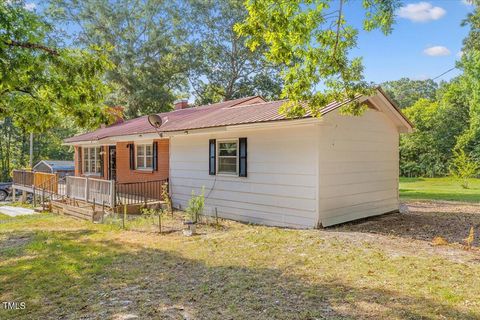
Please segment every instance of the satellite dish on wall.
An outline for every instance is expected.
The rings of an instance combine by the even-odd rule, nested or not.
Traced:
[[[148,116],[148,121],[152,127],[153,126],[155,129],[159,129],[162,124],[162,120],[160,116],[156,114],[153,114]]]

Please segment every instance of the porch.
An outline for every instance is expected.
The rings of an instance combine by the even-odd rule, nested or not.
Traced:
[[[13,195],[18,190],[23,190],[22,201],[26,201],[26,193],[33,194],[33,206],[40,204],[44,211],[47,207],[54,212],[69,214],[73,216],[95,220],[99,216],[121,211],[130,214],[136,214],[141,213],[141,209],[147,207],[161,207],[165,203],[163,197],[169,194],[168,185],[168,179],[149,181],[122,183],[114,181],[87,177],[69,176],[61,178],[56,174],[37,172],[26,170],[13,170]]]

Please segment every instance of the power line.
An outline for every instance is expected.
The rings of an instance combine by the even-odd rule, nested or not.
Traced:
[[[439,75],[431,79],[432,80],[437,80],[435,79],[439,78],[444,75],[454,70],[455,69],[457,68],[455,67],[453,67],[451,68]]]

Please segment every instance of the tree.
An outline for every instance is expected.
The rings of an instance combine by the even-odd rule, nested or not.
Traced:
[[[458,150],[460,151],[455,151],[455,155],[452,162],[450,166],[450,171],[453,176],[461,180],[461,186],[466,189],[470,188],[469,187],[469,179],[474,177],[477,175],[480,168],[480,165],[464,152],[464,150]]]
[[[415,102],[422,98],[434,101],[436,97],[436,93],[438,88],[438,84],[434,81],[430,79],[426,80],[412,80],[408,78],[403,78],[393,81],[388,81],[381,84],[382,87],[387,93],[397,104],[401,109],[412,106]]]
[[[402,135],[400,142],[400,167],[401,175],[406,176],[427,176],[431,177],[445,174],[447,167],[445,155],[438,152],[435,131],[435,119],[439,112],[439,103],[430,101],[426,99],[420,99],[409,108],[403,109],[406,115],[414,125],[416,130],[412,133],[408,135]]]
[[[400,145],[400,169],[402,175],[415,176],[434,176],[445,175],[449,173],[448,167],[453,157],[453,151],[457,143],[458,137],[462,135],[469,126],[470,116],[468,102],[469,98],[464,89],[461,78],[452,79],[449,83],[443,83],[437,92],[437,98],[433,101],[422,98],[411,106],[402,110],[413,123],[416,129],[413,133],[401,136]]]
[[[70,35],[77,42],[84,45],[113,46],[107,55],[116,66],[107,73],[107,80],[113,84],[114,88],[113,93],[108,101],[110,105],[121,105],[126,107],[126,116],[131,118],[146,114],[170,110],[174,99],[188,89],[187,74],[195,52],[185,41],[185,31],[179,22],[180,18],[169,1],[153,0],[86,0],[82,1],[72,0],[50,0],[50,6],[49,13],[55,21],[69,26],[73,24],[78,31]]]
[[[108,88],[103,81],[104,72],[111,66],[103,51],[96,48],[77,50],[58,46],[57,42],[50,35],[55,32],[54,27],[37,14],[26,10],[23,1],[0,2],[0,63],[0,119],[11,118],[15,126],[28,132],[43,132],[56,126],[67,119],[82,127],[93,127],[106,121],[103,104]]]
[[[314,115],[319,115],[319,109],[334,100],[341,101],[355,98],[359,93],[368,94],[372,92],[371,86],[364,81],[361,57],[350,59],[349,51],[356,46],[358,30],[347,24],[343,9],[348,4],[358,3],[354,1],[312,0],[278,1],[274,0],[246,0],[245,4],[249,14],[245,21],[235,26],[235,30],[241,35],[247,37],[247,44],[251,49],[263,52],[267,60],[280,68],[285,85],[281,96],[291,99],[281,111],[290,115],[305,114],[305,109],[299,104],[303,101],[309,101],[309,107]],[[362,4],[365,15],[362,28],[367,31],[379,29],[385,34],[389,34],[392,30],[395,9],[399,6],[399,0],[363,0]],[[354,102],[351,111],[355,112],[360,105]],[[323,92],[317,89],[324,86]],[[339,3],[335,8],[331,5]]]
[[[469,127],[457,138],[456,151],[463,150],[468,152],[472,152],[475,158],[480,162],[480,35],[480,0],[474,0],[475,9],[473,13],[469,14],[463,25],[470,26],[470,31],[468,35],[464,40],[463,54],[458,66],[464,72],[460,79],[460,83],[464,93],[467,97],[467,103],[469,107]]]
[[[252,52],[245,44],[245,37],[238,36],[233,29],[234,25],[244,20],[248,14],[243,4],[243,0],[227,0],[223,1],[207,0],[190,0],[178,9],[184,14],[181,26],[187,28],[192,36],[189,39],[195,49],[197,63],[193,63],[190,73],[190,81],[198,104],[210,103],[253,95],[261,95],[268,99],[275,99],[279,97],[282,85],[277,69],[267,62],[259,50]]]

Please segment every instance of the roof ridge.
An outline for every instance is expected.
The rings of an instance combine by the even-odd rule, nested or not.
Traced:
[[[252,95],[254,96],[249,96],[240,98],[223,101],[221,101],[209,104],[196,105],[192,107],[183,109],[173,110],[168,112],[158,113],[161,114],[166,114],[184,110],[199,109],[209,107],[213,107],[220,104],[239,100],[243,101],[239,101],[231,106],[232,107],[237,105],[240,103],[248,101],[258,97],[262,99],[263,100],[265,100],[262,96],[258,95]]]
[[[244,107],[254,106],[258,106],[258,105],[274,103],[283,102],[289,101],[289,99],[283,99],[279,100],[267,101],[257,103],[242,105],[235,105],[231,107],[226,107],[221,109],[232,109]]]

